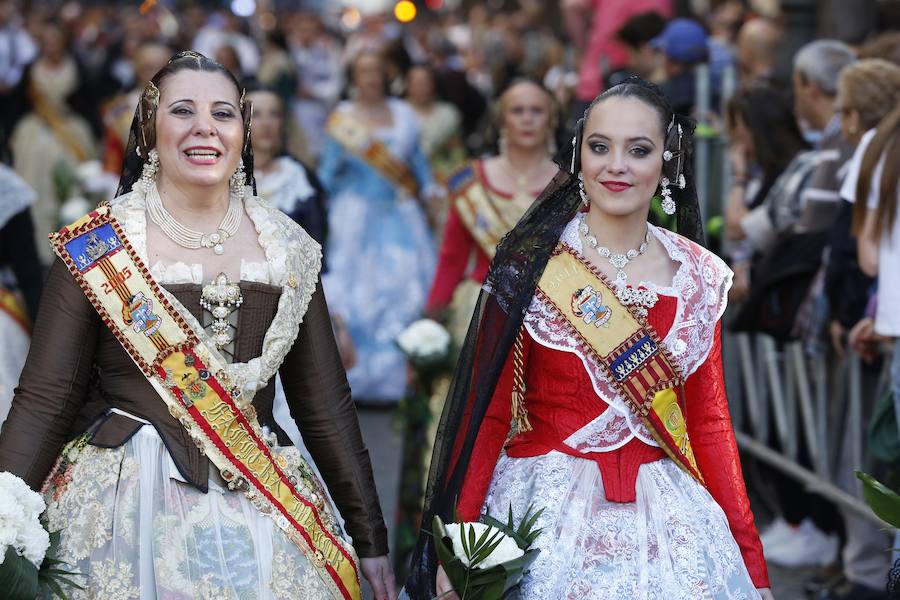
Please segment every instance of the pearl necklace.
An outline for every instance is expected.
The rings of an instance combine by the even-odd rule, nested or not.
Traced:
[[[231,194],[229,207],[226,213],[215,232],[209,234],[205,234],[186,227],[179,223],[166,209],[163,204],[156,185],[149,185],[146,196],[147,211],[151,219],[163,232],[172,241],[185,248],[192,249],[207,248],[213,250],[215,254],[220,255],[224,253],[224,243],[238,231],[243,218],[243,207],[241,201],[235,195]]]
[[[631,261],[645,253],[649,245],[650,237],[650,231],[648,227],[644,240],[637,249],[630,249],[625,253],[613,253],[608,247],[600,246],[597,238],[589,231],[585,213],[580,213],[579,218],[579,231],[589,244],[601,257],[606,258],[613,267],[617,270],[615,280],[615,293],[622,304],[633,307],[640,316],[646,317],[648,309],[653,307],[658,300],[658,295],[653,291],[643,286],[633,287],[627,284],[627,275],[624,270]]]

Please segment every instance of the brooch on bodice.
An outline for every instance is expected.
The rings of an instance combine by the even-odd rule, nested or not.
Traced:
[[[211,327],[213,341],[218,349],[221,350],[232,342],[234,338],[233,327],[228,320],[231,314],[241,306],[243,300],[239,284],[229,282],[227,275],[223,273],[219,273],[212,282],[204,286],[201,295],[200,305],[212,314],[213,320]]]

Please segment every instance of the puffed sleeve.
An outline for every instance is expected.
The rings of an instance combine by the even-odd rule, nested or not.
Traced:
[[[427,312],[432,313],[443,309],[450,304],[456,288],[462,280],[475,244],[474,240],[468,230],[463,224],[455,208],[451,207],[445,227],[443,240],[439,256],[439,260],[434,279],[427,303]]]
[[[373,557],[388,554],[387,533],[377,495],[369,454],[363,441],[349,386],[334,337],[328,310],[320,279],[295,341],[280,370],[290,412],[316,465],[345,522],[345,526],[359,557]]]
[[[30,348],[9,414],[0,431],[0,471],[8,471],[20,477],[34,489],[39,489],[68,438],[70,426],[85,402],[96,346],[98,331],[102,321],[61,260],[57,259],[52,264],[35,321]]]
[[[511,397],[513,386],[513,352],[510,351],[486,413],[479,429],[467,468],[457,505],[458,516],[463,521],[477,521],[491,482],[494,471],[510,430],[511,418]],[[530,336],[525,334],[523,346],[523,360],[527,370],[531,344]],[[464,421],[468,421],[469,415],[467,411]]]
[[[723,510],[727,518],[733,535],[741,551],[746,566],[755,587],[769,587],[767,568],[746,490],[725,391],[721,352],[721,322],[716,325],[713,345],[705,361],[685,382],[687,420],[692,445],[699,469],[705,479],[708,491]]]

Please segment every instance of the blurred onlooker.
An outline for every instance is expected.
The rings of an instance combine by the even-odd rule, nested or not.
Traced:
[[[42,262],[48,265],[54,256],[45,236],[60,225],[57,221],[59,204],[66,200],[65,191],[56,184],[70,174],[77,164],[96,156],[95,141],[88,122],[71,108],[68,100],[78,91],[81,81],[78,65],[69,50],[67,31],[57,22],[45,22],[40,29],[38,58],[30,65],[22,82],[31,110],[18,121],[12,133],[10,143],[15,169],[38,194],[32,213],[34,219],[36,242]]]
[[[742,222],[749,212],[761,205],[777,179],[799,153],[806,149],[807,145],[797,125],[790,103],[782,90],[761,81],[742,86],[735,94],[727,106],[727,117],[729,128],[729,153],[732,176],[732,185],[725,211],[727,237],[732,240],[742,240],[747,237]],[[735,293],[746,292],[749,284],[749,261],[752,255],[752,246],[738,245],[734,248],[735,288]]]
[[[840,111],[842,132],[845,140],[854,147],[858,145],[864,133],[875,126],[894,108],[900,103],[900,67],[881,59],[867,59],[858,61],[843,71],[839,79],[837,105]],[[826,289],[830,307],[832,339],[837,349],[841,352],[846,332],[862,317],[867,301],[867,291],[872,281],[859,270],[856,243],[850,232],[852,220],[853,205],[845,201],[832,229],[829,243],[831,250],[826,277]]]
[[[0,164],[0,337],[3,341],[0,351],[0,423],[6,418],[30,342],[30,324],[35,317],[42,287],[43,273],[36,252],[30,210],[37,194],[14,171],[5,165]]]
[[[212,14],[207,20],[205,25],[197,33],[191,45],[192,49],[206,56],[219,58],[224,58],[237,64],[226,65],[238,76],[257,73],[260,63],[260,53],[257,44],[242,31],[242,23],[240,19],[229,11],[220,11]],[[233,57],[227,57],[219,52],[224,47],[230,47]]]
[[[149,42],[139,46],[134,53],[134,58],[131,67],[134,73],[133,81],[134,86],[127,91],[115,97],[108,103],[103,112],[104,133],[103,138],[103,164],[106,171],[116,174],[120,173],[132,121],[139,97],[146,84],[167,62],[173,53],[169,47],[157,42]]]
[[[313,13],[301,12],[293,17],[288,34],[288,43],[293,61],[297,66],[298,80],[292,106],[295,119],[304,132],[311,157],[317,159],[323,150],[325,141],[324,131],[327,118],[332,107],[339,97],[343,84],[340,47],[323,31],[320,19]]]
[[[821,133],[818,144],[818,164],[801,196],[801,206],[781,218],[782,227],[794,224],[796,219],[799,232],[824,231],[831,226],[840,207],[840,185],[844,174],[843,167],[852,155],[853,147],[841,136],[841,120],[836,108],[839,74],[856,59],[852,49],[842,42],[835,40],[817,40],[802,47],[795,56],[792,77],[795,112],[798,119],[808,127]]]
[[[239,78],[243,78],[243,72],[241,68],[240,59],[236,48],[227,41],[218,46],[212,56],[214,60],[221,64],[228,70],[233,73]]]
[[[261,42],[261,57],[260,66],[256,74],[256,79],[265,86],[279,94],[287,107],[295,92],[298,82],[297,67],[293,62],[289,53],[286,37],[280,29],[273,29],[266,32]]]
[[[896,134],[900,113],[900,67],[879,59],[866,59],[858,62],[842,74],[838,93],[842,116],[847,124],[844,128],[845,137],[858,144],[841,191],[842,198],[854,203],[852,220],[854,233],[858,236],[858,265],[841,265],[862,271],[851,280],[834,281],[840,274],[831,272],[831,297],[837,297],[836,285],[848,285],[878,275],[877,310],[858,311],[856,323],[849,336],[849,343],[870,361],[874,353],[872,347],[878,336],[895,337],[900,333],[895,314],[898,295],[897,275],[900,263],[897,259],[897,153]],[[848,531],[847,545],[844,550],[844,580],[826,595],[821,596],[826,600],[854,597],[878,597],[884,585],[884,576],[890,565],[890,556],[882,550],[889,545],[884,532],[867,521],[848,513],[845,517]],[[895,405],[900,415],[900,353],[896,348],[891,373]],[[866,402],[863,407],[863,422],[868,422],[874,406]],[[836,229],[843,242],[848,219],[844,218]],[[861,467],[844,458],[841,472]],[[861,294],[855,290],[852,296],[857,297]],[[877,132],[872,128],[880,122]],[[841,317],[852,316],[845,312]]]
[[[712,8],[706,19],[706,23],[709,28],[709,60],[711,83],[715,88],[719,88],[723,80],[725,69],[736,64],[736,54],[735,41],[742,22],[746,8],[741,0],[720,0]]]
[[[553,93],[559,106],[568,106],[574,96],[575,89],[578,81],[578,76],[566,59],[565,47],[561,40],[555,39],[547,46],[546,64],[547,68],[543,74],[542,80],[545,87]]]
[[[17,18],[15,3],[11,0],[1,0],[0,5],[0,151],[5,157],[9,136],[16,121],[21,115],[23,108],[15,91],[24,73],[25,67],[33,61],[37,53],[37,46]]]
[[[420,127],[420,146],[429,161],[433,176],[442,183],[457,169],[463,165],[466,159],[466,155],[462,140],[462,118],[458,109],[450,103],[440,100],[436,94],[435,72],[429,67],[424,65],[418,65],[410,69],[406,76],[407,82],[406,99],[419,117]]]
[[[739,238],[748,237],[756,249],[761,250],[773,243],[778,236],[786,234],[797,225],[799,231],[805,233],[826,231],[831,226],[839,208],[840,169],[852,155],[852,147],[841,138],[841,118],[835,111],[835,100],[840,72],[856,58],[847,44],[834,40],[819,40],[806,45],[795,55],[793,77],[794,112],[797,118],[809,128],[821,133],[816,153],[804,155],[793,162],[760,205],[741,217]],[[819,255],[822,251],[809,247],[808,252]]]
[[[660,87],[676,112],[683,114],[692,114],[696,98],[696,78],[694,70],[695,66],[708,60],[709,51],[706,32],[701,24],[691,19],[679,18],[669,22],[661,35],[651,41],[651,46],[659,51],[663,57],[663,66],[665,78]],[[712,104],[718,106],[718,100],[714,97]]]
[[[325,192],[315,173],[295,157],[291,156],[286,146],[290,115],[285,110],[285,105],[279,93],[274,89],[263,87],[256,89],[251,85],[247,98],[252,103],[254,170],[258,192],[270,204],[285,213],[298,223],[318,242],[325,248],[327,236],[327,220]]]
[[[874,58],[881,58],[896,64],[900,64],[900,31],[889,31],[876,36],[868,41],[859,48],[857,54],[859,59]]]
[[[631,17],[619,30],[616,35],[618,40],[626,46],[628,54],[627,62],[618,69],[607,74],[604,83],[605,87],[611,87],[624,81],[629,77],[636,75],[649,80],[658,80],[660,67],[659,55],[652,46],[650,42],[662,34],[666,27],[666,19],[657,12],[649,11]]]
[[[483,116],[487,108],[487,103],[485,98],[482,94],[469,80],[465,65],[455,46],[447,39],[442,38],[435,42],[433,50],[433,66],[436,77],[436,88],[438,95],[450,102],[461,112],[463,120],[463,130],[467,147],[480,147],[484,142],[484,138],[479,128]],[[491,85],[496,85],[497,81],[492,81]]]
[[[627,49],[616,37],[617,32],[631,16],[650,11],[654,11],[666,17],[673,16],[673,0],[562,0],[563,16],[568,33],[577,53],[581,57],[578,88],[575,96],[582,105],[574,110],[579,114],[602,90],[602,83],[606,74],[611,73],[621,68],[628,59]]]
[[[736,50],[740,79],[744,83],[755,80],[767,79],[771,80],[776,77],[776,67],[784,33],[778,25],[769,19],[758,17],[746,22],[738,32]]]

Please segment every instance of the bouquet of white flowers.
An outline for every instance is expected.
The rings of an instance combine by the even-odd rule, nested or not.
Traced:
[[[65,599],[60,582],[81,589],[66,577],[77,574],[59,569],[60,561],[48,557],[48,551],[58,538],[58,533],[50,534],[42,523],[40,517],[46,507],[40,495],[31,490],[23,480],[9,472],[0,472],[0,589],[7,600],[32,600],[41,593],[49,593]]]
[[[537,557],[539,550],[532,547],[541,530],[533,528],[543,509],[535,512],[529,507],[518,528],[514,527],[512,509],[510,506],[507,523],[503,523],[489,516],[485,516],[482,522],[444,524],[438,515],[434,517],[432,527],[437,555],[450,581],[461,600],[499,600],[520,583],[523,575]]]
[[[397,344],[417,370],[424,369],[434,366],[443,365],[451,351],[451,337],[449,333],[442,325],[431,319],[420,319],[409,325],[396,339]]]

